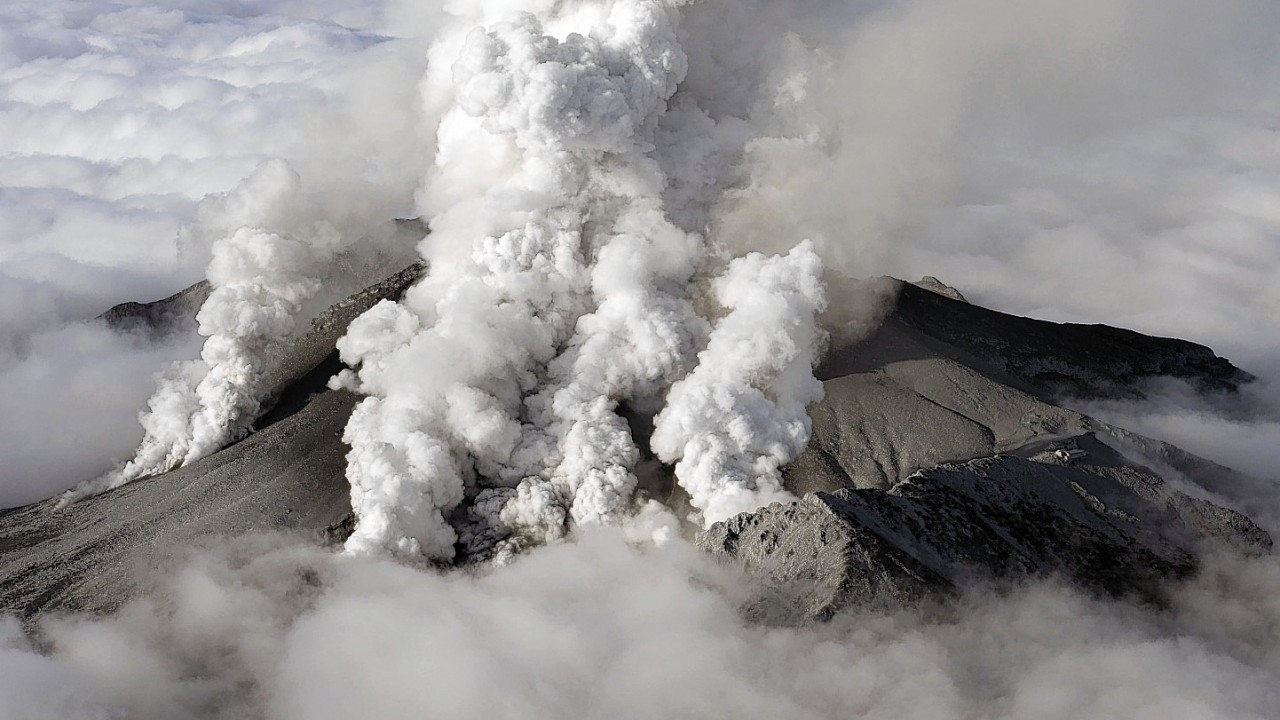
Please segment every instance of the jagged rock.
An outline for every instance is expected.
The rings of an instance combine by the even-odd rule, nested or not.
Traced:
[[[962,302],[968,302],[961,292],[957,289],[944,283],[934,276],[925,276],[915,283],[913,283],[917,286],[951,299]]]
[[[196,327],[195,316],[199,309],[208,298],[212,289],[207,280],[202,280],[168,297],[148,303],[127,302],[116,305],[96,317],[114,330],[122,332],[137,332],[153,338],[160,338],[183,331],[194,331]]]
[[[696,540],[703,549],[736,559],[760,578],[766,590],[755,610],[775,622],[825,618],[846,604],[914,599],[929,591],[950,590],[977,579],[1061,575],[1086,588],[1113,595],[1135,595],[1158,602],[1162,580],[1190,575],[1197,566],[1197,548],[1205,541],[1223,542],[1253,553],[1270,551],[1271,537],[1243,515],[1175,491],[1149,470],[1131,465],[1101,443],[1084,436],[1077,441],[1088,447],[1088,461],[1069,465],[1044,463],[1005,455],[943,465],[916,473],[887,490],[865,489],[810,493],[797,503],[777,504],[714,525]]]

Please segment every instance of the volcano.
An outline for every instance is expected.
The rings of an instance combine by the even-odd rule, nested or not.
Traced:
[[[1176,377],[1209,394],[1235,394],[1253,378],[1204,346],[1098,325],[1059,324],[1009,315],[967,303],[959,293],[934,281],[917,284],[881,278],[849,282],[888,300],[883,314],[851,339],[838,332],[818,370],[826,397],[810,409],[814,429],[807,450],[785,470],[785,487],[802,499],[735,516],[700,532],[690,523],[683,529],[705,549],[746,567],[764,581],[756,612],[786,622],[828,617],[850,603],[912,602],[982,581],[1060,575],[1093,592],[1159,600],[1162,581],[1192,575],[1203,549],[1221,543],[1255,554],[1270,552],[1270,536],[1248,518],[1250,488],[1260,482],[1173,447],[1062,407],[1062,397],[1140,397],[1153,378]],[[264,532],[282,532],[319,545],[337,545],[350,534],[354,524],[341,435],[357,397],[327,381],[344,368],[333,346],[354,318],[380,301],[398,299],[425,270],[417,263],[330,307],[287,344],[265,382],[267,400],[248,435],[204,459],[68,505],[56,498],[0,513],[0,607],[32,620],[50,611],[112,612],[140,591],[139,578],[171,548]],[[114,306],[100,320],[162,334],[189,322],[207,288],[199,284],[161,301]],[[649,456],[640,493],[684,514],[690,501],[668,469]],[[631,424],[642,446],[647,429],[640,418]],[[456,565],[484,559],[460,554]]]

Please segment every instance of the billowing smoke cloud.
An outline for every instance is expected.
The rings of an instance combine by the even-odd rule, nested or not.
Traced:
[[[261,391],[259,387],[274,348],[292,337],[305,304],[320,289],[320,277],[346,243],[340,232],[325,220],[304,221],[303,216],[324,217],[320,207],[304,202],[298,175],[282,162],[266,163],[229,196],[212,200],[223,207],[221,222],[241,225],[229,235],[214,243],[207,277],[213,290],[196,317],[201,335],[206,337],[200,360],[177,363],[166,372],[141,419],[145,434],[134,459],[118,470],[78,488],[70,497],[113,488],[140,477],[161,473],[209,455],[245,431],[258,414]]]
[[[656,411],[668,386],[689,371],[707,325],[694,308],[694,283],[706,255],[704,239],[669,220],[663,199],[673,185],[656,155],[660,123],[687,72],[677,3],[636,0],[557,4],[511,13],[500,3],[482,3],[462,13],[434,45],[426,102],[446,108],[437,133],[438,156],[421,198],[433,232],[422,246],[431,274],[402,304],[384,303],[356,321],[339,346],[345,362],[362,368],[352,386],[370,396],[356,409],[345,433],[357,526],[347,549],[452,558],[458,540],[475,553],[511,536],[505,547],[562,537],[570,525],[614,522],[630,511],[640,453],[618,404]],[[776,397],[748,397],[740,389],[729,403],[691,410],[721,428],[745,413],[789,419],[785,443],[743,440],[742,450],[775,459],[726,482],[750,492],[733,503],[740,510],[777,495],[776,465],[798,454],[808,436],[803,404],[819,397],[812,375],[815,313],[821,309],[820,264],[807,245],[785,261],[755,257],[734,264],[717,284],[719,300],[732,311],[712,337],[708,361],[751,339],[769,339],[769,349],[784,349],[781,366],[742,367],[733,382],[749,387],[754,381]],[[767,332],[745,337],[735,308],[773,311]],[[697,150],[707,137],[691,132],[685,138],[664,137],[666,154]],[[665,430],[669,443],[687,443],[704,425],[674,422]],[[703,461],[687,482],[715,469]],[[467,518],[450,523],[465,498]],[[754,281],[769,298],[752,300]],[[715,492],[702,487],[699,502]]]
[[[802,453],[812,430],[806,407],[822,398],[823,388],[811,371],[822,336],[815,319],[824,307],[820,260],[806,241],[784,257],[768,258],[756,253],[735,260],[714,285],[715,298],[730,311],[716,325],[693,373],[675,384],[654,424],[653,449],[663,461],[674,463],[677,477],[708,525],[772,502],[795,499],[782,486],[781,467]]]

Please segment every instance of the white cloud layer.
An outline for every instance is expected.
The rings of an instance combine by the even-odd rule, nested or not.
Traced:
[[[737,608],[748,592],[743,579],[678,540],[659,548],[630,547],[616,530],[593,530],[579,541],[537,549],[500,569],[472,574],[430,574],[377,560],[332,556],[310,548],[279,548],[271,539],[242,540],[214,553],[189,553],[178,571],[159,580],[156,595],[125,607],[115,618],[66,617],[41,624],[48,655],[33,654],[15,623],[0,623],[0,713],[13,720],[270,718],[277,719],[421,718],[860,718],[943,720],[975,717],[1080,720],[1122,717],[1206,720],[1274,717],[1280,709],[1275,687],[1280,674],[1280,566],[1273,560],[1216,559],[1204,577],[1179,589],[1167,611],[1096,601],[1051,584],[1020,588],[1005,596],[974,589],[953,608],[905,609],[891,613],[850,611],[823,625],[798,629],[765,627],[744,622]]]

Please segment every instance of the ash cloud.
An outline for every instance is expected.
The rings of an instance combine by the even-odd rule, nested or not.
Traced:
[[[419,247],[431,269],[403,303],[384,303],[354,322],[339,346],[344,361],[360,370],[341,381],[369,396],[355,410],[344,435],[357,524],[347,549],[451,560],[459,541],[469,552],[505,555],[527,543],[559,539],[575,526],[616,523],[632,511],[640,453],[619,403],[657,413],[667,389],[692,370],[697,349],[708,342],[707,365],[754,339],[782,352],[782,367],[764,358],[717,383],[713,367],[693,372],[681,394],[689,400],[660,428],[668,459],[692,456],[675,471],[703,510],[752,509],[782,495],[777,468],[800,452],[809,434],[803,407],[821,396],[811,368],[819,336],[814,317],[822,309],[821,262],[807,245],[785,259],[756,256],[730,263],[715,292],[729,313],[707,336],[706,311],[696,307],[701,287],[715,273],[711,245],[694,220],[715,194],[720,177],[672,165],[671,157],[716,154],[723,147],[703,127],[713,122],[691,93],[676,98],[689,71],[680,3],[622,0],[616,2],[544,4],[519,12],[498,1],[460,9],[433,44],[423,93],[427,106],[441,108],[434,161],[418,199],[433,232]],[[708,438],[708,428],[753,424],[753,438]],[[726,483],[705,477],[735,462],[736,472]],[[764,328],[744,328],[753,310],[770,317]],[[724,403],[698,401],[713,385]],[[716,461],[691,450],[715,444]],[[753,301],[752,283],[760,282],[768,298]],[[666,204],[675,189],[688,202]],[[753,455],[744,461],[726,457],[740,450]],[[782,429],[768,428],[768,418],[785,422]]]

